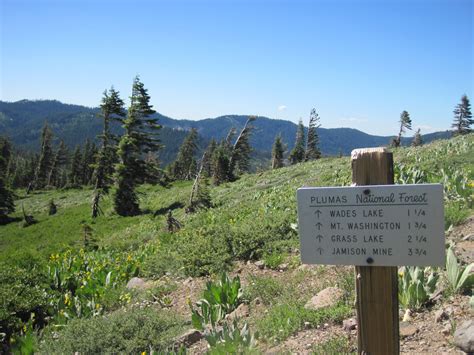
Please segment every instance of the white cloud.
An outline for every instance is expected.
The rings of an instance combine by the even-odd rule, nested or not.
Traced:
[[[287,106],[285,105],[281,105],[277,107],[278,111],[285,111],[287,108]]]

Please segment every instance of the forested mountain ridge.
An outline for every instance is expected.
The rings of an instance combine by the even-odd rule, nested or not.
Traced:
[[[0,101],[0,135],[8,135],[15,146],[21,149],[30,150],[38,150],[41,128],[46,120],[57,138],[63,139],[70,148],[84,143],[87,138],[95,139],[102,129],[102,121],[98,118],[99,108],[92,108],[78,105],[65,104],[55,100],[23,100],[15,102],[8,102]],[[195,121],[191,120],[178,120],[156,113],[160,123],[163,127],[160,135],[164,148],[160,153],[160,161],[166,164],[173,160],[188,131],[192,128],[197,128],[203,148],[211,138],[220,139],[225,137],[231,127],[242,129],[248,116],[240,115],[229,115]],[[349,154],[351,150],[356,148],[388,145],[392,137],[370,135],[353,128],[318,128],[321,151],[325,155]],[[296,133],[297,126],[294,122],[263,117],[259,117],[254,123],[255,130],[251,140],[252,147],[256,150],[259,156],[269,156],[275,136],[281,133],[283,141],[288,146],[287,153],[293,147]],[[429,142],[435,139],[447,138],[452,134],[448,131],[423,135],[423,142]],[[401,142],[406,145],[411,142],[412,137],[404,137]],[[111,129],[116,132],[120,132],[121,128],[116,123]]]

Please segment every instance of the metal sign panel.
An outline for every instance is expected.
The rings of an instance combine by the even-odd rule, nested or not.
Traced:
[[[415,185],[384,185],[343,187],[301,188],[297,190],[298,210],[298,225],[300,237],[302,262],[308,264],[318,264],[376,266],[445,266],[444,212],[443,201],[443,188],[441,184],[417,184]]]

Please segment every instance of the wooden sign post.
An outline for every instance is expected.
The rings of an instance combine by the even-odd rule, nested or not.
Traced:
[[[443,186],[439,184],[394,185],[393,155],[384,148],[355,149],[352,153],[352,175],[353,187],[303,187],[297,190],[298,212],[298,228],[300,236],[301,258],[304,264],[341,265],[354,265],[356,273],[357,312],[358,322],[358,346],[360,354],[399,354],[398,291],[397,266],[440,266],[445,265]]]
[[[356,276],[357,311],[358,327],[358,354],[399,354],[398,287],[397,267],[355,266]],[[352,182],[356,185],[386,185],[394,183],[393,160],[393,154],[384,148],[353,149],[351,156],[352,174]]]

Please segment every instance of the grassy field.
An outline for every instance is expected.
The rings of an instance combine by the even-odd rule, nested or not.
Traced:
[[[90,203],[93,192],[89,189],[39,192],[26,196],[23,191],[17,191],[17,211],[13,216],[21,218],[21,206],[39,222],[24,229],[19,221],[0,227],[0,262],[4,280],[17,285],[20,293],[39,288],[46,289],[44,299],[10,303],[12,285],[4,285],[0,290],[4,310],[0,314],[0,326],[16,331],[28,322],[29,312],[37,308],[46,314],[44,324],[50,316],[58,324],[66,324],[72,318],[85,318],[114,311],[126,304],[124,285],[130,277],[138,275],[151,279],[157,279],[164,275],[187,276],[203,276],[231,269],[236,260],[265,260],[268,265],[281,263],[285,255],[299,246],[296,224],[296,188],[303,186],[342,186],[351,184],[350,159],[346,157],[334,157],[244,176],[238,181],[211,188],[213,208],[186,215],[184,210],[191,188],[191,182],[175,182],[168,188],[147,185],[140,188],[140,205],[144,213],[139,216],[126,218],[115,215],[112,210],[110,196],[102,201],[103,215],[93,221],[90,217]],[[396,183],[442,182],[445,187],[446,228],[459,223],[472,212],[474,169],[474,134],[415,148],[400,148],[394,151]],[[281,305],[259,321],[262,328],[275,329],[279,327],[276,320],[296,316],[295,325],[315,316],[305,314],[300,301],[293,303],[283,294]],[[184,227],[173,235],[166,231],[165,213],[170,209]],[[85,244],[83,224],[91,225],[95,249]],[[34,266],[40,276],[36,282],[20,271]],[[48,216],[48,204],[51,199],[58,205],[58,214]],[[166,317],[167,324],[173,329],[182,327],[182,320],[172,321]],[[335,311],[335,318],[347,314],[347,309]],[[12,275],[6,275],[7,270],[17,270]],[[75,280],[72,285],[63,280]],[[295,329],[289,329],[285,337]],[[16,313],[18,306],[23,310]]]

